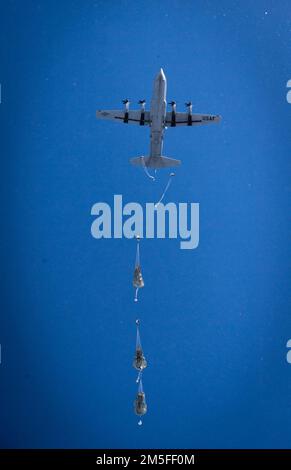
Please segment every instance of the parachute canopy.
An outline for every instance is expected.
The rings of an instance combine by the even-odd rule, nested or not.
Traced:
[[[147,362],[143,353],[140,336],[139,327],[139,320],[136,320],[137,329],[136,336],[136,348],[135,355],[133,363],[133,367],[139,371],[140,372],[142,372],[147,366]]]
[[[136,288],[140,288],[144,287],[144,281],[143,279],[140,265],[138,266],[136,266],[134,270],[133,281],[133,286]]]

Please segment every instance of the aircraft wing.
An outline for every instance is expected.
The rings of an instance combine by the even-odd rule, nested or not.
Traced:
[[[199,114],[193,114],[189,115],[188,113],[178,112],[175,113],[175,119],[172,112],[166,112],[166,127],[185,126],[200,125],[212,123],[217,123],[221,120],[221,116],[217,115]]]
[[[127,113],[123,110],[97,110],[96,115],[97,119],[101,119],[112,120],[118,122],[129,124],[146,125],[150,125],[150,113],[147,111],[143,112],[140,110],[129,110]]]

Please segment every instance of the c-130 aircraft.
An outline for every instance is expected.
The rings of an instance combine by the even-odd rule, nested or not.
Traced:
[[[123,100],[124,110],[96,110],[96,117],[99,119],[106,119],[127,124],[136,124],[142,126],[147,125],[151,127],[150,140],[150,155],[133,158],[129,161],[135,166],[142,166],[156,169],[180,166],[181,161],[168,157],[162,156],[163,138],[164,130],[169,127],[186,126],[193,126],[213,123],[217,123],[221,120],[221,116],[217,115],[203,114],[192,114],[192,102],[186,102],[187,112],[176,112],[176,104],[173,100],[170,104],[172,108],[171,112],[167,112],[167,103],[166,99],[167,81],[162,68],[161,68],[154,81],[153,93],[151,102],[150,111],[145,111],[145,100],[139,100],[141,110],[129,110],[130,103],[128,99]]]

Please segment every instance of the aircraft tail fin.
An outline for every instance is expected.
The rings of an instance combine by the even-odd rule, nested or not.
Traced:
[[[142,156],[140,157],[132,158],[130,161],[132,165],[140,167],[154,168],[156,169],[174,167],[178,166],[182,163],[180,162],[182,161],[171,158],[162,156],[157,157],[153,157],[149,156],[148,157]]]

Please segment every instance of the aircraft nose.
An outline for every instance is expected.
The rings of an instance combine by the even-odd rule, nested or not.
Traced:
[[[163,81],[165,80],[165,76],[164,72],[162,68],[160,68],[160,70],[157,76],[157,77],[159,80],[163,80]]]

